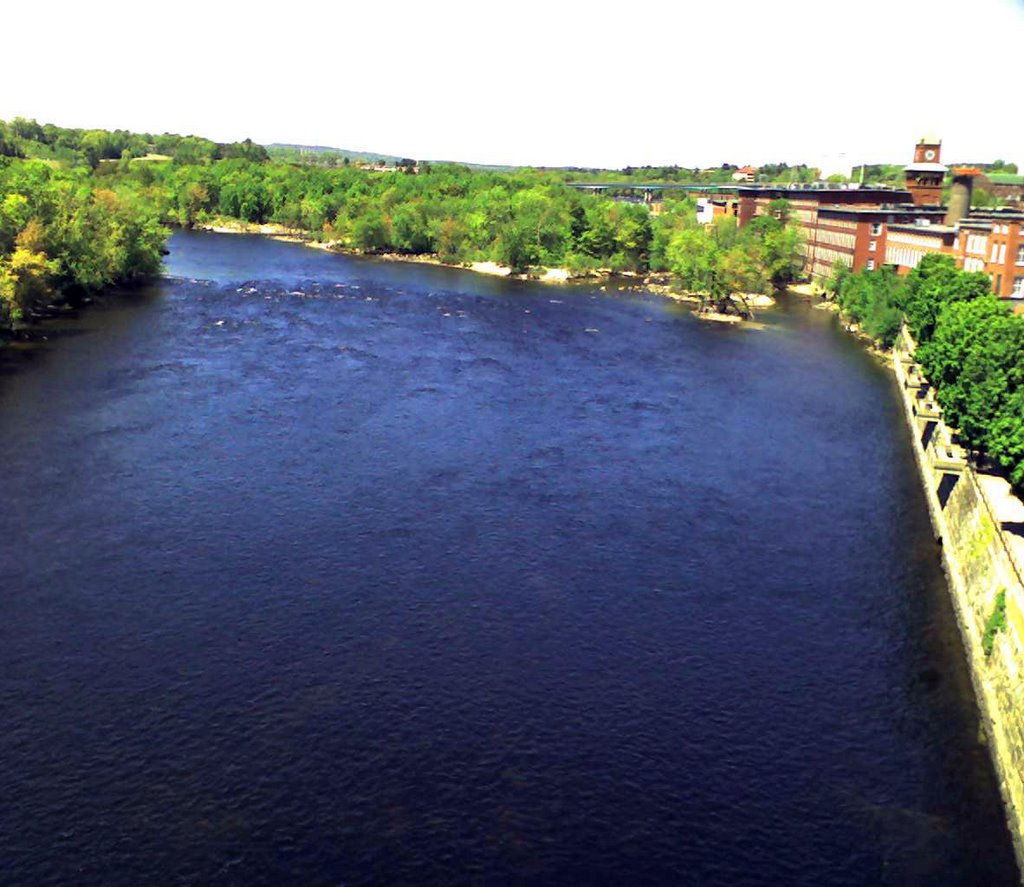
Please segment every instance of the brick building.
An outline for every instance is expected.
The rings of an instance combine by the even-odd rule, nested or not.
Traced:
[[[825,206],[819,209],[817,226],[807,233],[805,245],[809,269],[813,276],[820,278],[831,278],[836,261],[853,271],[874,270],[887,263],[886,254],[890,228],[899,226],[919,230],[926,230],[943,219],[944,210],[940,207],[930,207],[894,204],[883,204],[875,207],[849,207]]]
[[[806,269],[815,277],[830,278],[836,261],[854,270],[877,267],[884,252],[884,225],[886,221],[905,217],[909,212],[928,219],[937,215],[940,220],[944,211],[939,207],[914,207],[910,191],[878,188],[852,188],[799,186],[786,188],[738,188],[738,219],[742,226],[757,216],[772,212],[772,201],[785,200],[788,205],[789,219],[801,228]]]
[[[1024,300],[1024,210],[976,210],[959,223],[954,252],[959,266],[968,271],[983,271],[989,274],[993,282],[993,292],[1004,298]]]
[[[952,255],[961,269],[986,272],[991,278],[995,295],[1020,301],[1024,310],[1024,209],[970,210],[973,181],[981,172],[971,168],[948,169],[940,163],[941,141],[927,136],[915,146],[914,161],[905,168],[906,189],[819,187],[777,188],[739,187],[736,213],[741,225],[773,211],[772,200],[787,200],[790,219],[798,224],[804,236],[805,267],[814,279],[823,280],[832,276],[836,263],[855,271],[891,266],[901,274],[909,273],[929,252]],[[942,206],[943,188],[951,171],[948,206]]]

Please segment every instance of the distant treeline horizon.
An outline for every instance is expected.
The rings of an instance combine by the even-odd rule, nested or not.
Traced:
[[[10,121],[0,121],[0,155],[54,159],[69,163],[85,163],[94,167],[102,160],[134,159],[157,155],[188,163],[238,157],[306,163],[331,167],[354,163],[385,164],[393,167],[416,164],[418,160],[401,155],[329,146],[279,142],[260,144],[248,139],[235,142],[220,142],[194,135],[136,133],[128,130],[72,128],[17,117]],[[466,166],[473,169],[500,172],[528,169],[565,173],[568,180],[609,181],[613,175],[637,180],[705,184],[727,183],[741,166],[730,162],[704,167],[689,167],[677,165],[630,165],[620,168],[515,164],[485,164],[462,160],[436,160],[419,158],[419,163]],[[780,161],[756,166],[759,181],[805,183],[818,180],[821,171],[806,164]],[[829,179],[856,180],[862,175],[866,181],[901,185],[904,163],[861,163],[852,167],[851,176],[833,175]],[[986,172],[1017,174],[1019,165],[1000,159],[989,162],[970,163]]]
[[[718,294],[731,291],[764,292],[791,279],[799,267],[799,238],[781,211],[741,230],[732,217],[720,220],[709,232],[697,223],[694,202],[684,197],[667,200],[659,216],[646,207],[566,187],[566,173],[525,168],[502,172],[456,164],[417,164],[411,158],[385,173],[345,165],[332,167],[282,160],[251,141],[223,144],[192,136],[134,134],[126,131],[71,130],[24,120],[0,124],[0,186],[6,195],[0,209],[0,296],[9,320],[16,320],[52,293],[90,290],[152,272],[159,264],[160,231],[169,226],[197,227],[224,220],[284,226],[347,251],[435,256],[446,263],[496,262],[520,273],[551,267],[567,269],[570,274],[672,272],[685,288]]]

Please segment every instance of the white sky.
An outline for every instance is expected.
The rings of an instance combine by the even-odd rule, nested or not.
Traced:
[[[602,4],[545,0],[410,3],[403,0],[292,4],[209,0],[62,2],[5,4],[0,29],[0,120],[19,115],[62,125],[201,134],[214,139],[321,144],[422,158],[517,164],[598,166],[802,162],[838,169],[862,162],[909,162],[915,141],[930,130],[943,137],[943,160],[1024,160],[1024,0],[852,0],[715,0]]]

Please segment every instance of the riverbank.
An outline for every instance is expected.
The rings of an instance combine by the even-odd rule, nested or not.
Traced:
[[[393,261],[432,265],[470,271],[481,274],[553,284],[560,284],[583,280],[608,281],[623,278],[637,281],[634,287],[619,287],[620,291],[631,288],[663,296],[672,300],[696,305],[702,302],[701,294],[672,291],[665,275],[652,274],[644,275],[626,272],[617,273],[609,269],[599,269],[582,274],[574,274],[567,268],[546,268],[540,273],[515,273],[511,267],[491,261],[479,261],[466,264],[445,262],[435,254],[410,254],[387,252],[366,253],[345,247],[334,241],[317,239],[305,231],[277,224],[257,224],[228,219],[218,219],[212,222],[197,226],[199,230],[225,234],[256,234],[287,242],[301,243],[312,248],[349,255],[361,255]],[[764,309],[774,307],[777,301],[770,295],[753,293],[740,294],[751,308]]]
[[[1004,478],[979,472],[969,463],[963,450],[952,443],[953,437],[913,356],[916,346],[905,326],[890,354],[935,535],[942,545],[942,558],[988,746],[999,781],[1019,867],[1024,884],[1024,716],[1024,534],[1024,504],[1012,494]]]
[[[528,279],[548,283],[564,283],[571,280],[596,279],[606,279],[614,276],[609,268],[581,275],[574,275],[566,268],[546,268],[540,273],[515,273],[511,267],[490,261],[479,261],[466,264],[445,262],[435,254],[412,254],[388,252],[363,252],[343,246],[336,241],[317,239],[305,231],[276,224],[261,224],[247,223],[234,220],[219,219],[213,222],[197,226],[201,230],[226,234],[257,234],[288,242],[300,243],[313,248],[350,255],[363,255],[393,261],[427,264],[472,271],[478,273],[515,279]]]
[[[858,340],[863,347],[877,360],[887,367],[891,360],[891,348],[883,344],[867,333],[841,309],[840,305],[833,299],[828,298],[827,292],[817,284],[810,282],[789,285],[786,289],[791,295],[812,302],[813,309],[836,314],[840,326],[848,333]]]

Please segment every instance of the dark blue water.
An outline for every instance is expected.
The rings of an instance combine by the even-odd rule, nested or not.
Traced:
[[[0,597],[0,880],[5,884],[415,884],[998,885],[1017,881],[1010,843],[890,378],[823,314],[795,304],[773,313],[762,331],[711,327],[654,297],[587,286],[554,288],[429,267],[351,259],[257,238],[175,234],[165,282],[111,299],[48,331],[48,342],[4,355],[0,383],[2,591]]]

